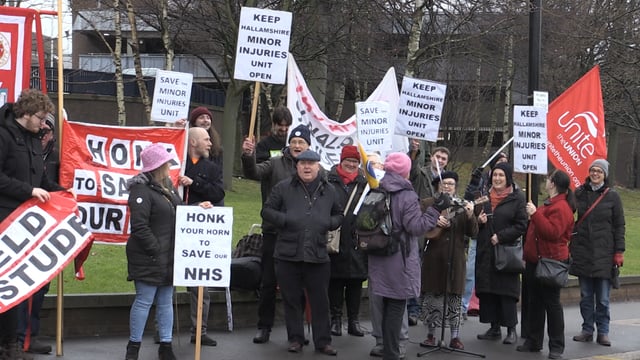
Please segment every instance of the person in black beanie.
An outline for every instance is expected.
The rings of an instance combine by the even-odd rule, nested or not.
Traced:
[[[517,341],[516,326],[518,322],[517,313],[517,305],[520,295],[520,273],[499,272],[494,265],[494,247],[499,244],[509,245],[517,242],[526,232],[528,218],[525,207],[525,199],[523,193],[514,186],[513,179],[513,168],[507,163],[497,163],[492,172],[491,183],[488,193],[490,201],[484,205],[482,212],[478,215],[479,229],[477,237],[476,270],[476,291],[480,304],[479,314],[481,323],[490,323],[492,327],[484,333],[476,336],[481,340],[496,340],[501,338],[501,326],[507,327],[507,336],[503,339],[503,344],[513,344]]]

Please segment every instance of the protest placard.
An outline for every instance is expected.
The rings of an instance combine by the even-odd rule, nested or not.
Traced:
[[[402,135],[412,138],[420,139],[435,142],[437,141],[447,85],[431,81],[415,79],[404,76],[399,101],[398,114],[396,120],[395,134]]]
[[[547,174],[547,144],[546,111],[544,108],[529,106],[514,106],[514,139],[513,143],[514,155],[514,169],[516,172],[537,174]]]
[[[365,102],[358,102],[355,104],[358,133],[358,138],[360,142],[367,151],[378,151],[382,154],[392,150],[392,128],[390,118],[389,103],[382,101],[367,101]]]
[[[241,11],[234,71],[234,79],[252,81],[257,81],[284,85],[286,77],[286,72],[289,53],[289,45],[291,32],[292,14],[289,12],[247,7],[242,7]]]
[[[172,123],[180,119],[185,119],[188,117],[193,75],[189,73],[185,73],[161,70],[157,70],[156,75],[151,113],[151,119],[155,121],[167,122]]]
[[[231,250],[233,230],[233,209],[229,207],[214,207],[207,209],[191,205],[193,206],[177,206],[176,216],[174,266],[174,286],[185,286],[228,287],[230,283]]]

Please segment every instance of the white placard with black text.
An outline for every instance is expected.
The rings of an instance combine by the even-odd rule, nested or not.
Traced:
[[[402,135],[413,138],[436,142],[438,138],[439,129],[446,91],[446,85],[432,81],[415,79],[404,76],[400,95],[398,111],[396,119],[395,134]]]
[[[176,216],[174,266],[174,286],[187,286],[228,287],[230,283],[231,252],[233,228],[233,207],[215,207],[208,209],[204,209],[198,206],[177,206]]]
[[[248,7],[242,7],[241,11],[234,71],[234,79],[279,84],[284,84],[286,80],[286,72],[288,60],[292,18],[292,13],[288,12]]]
[[[151,112],[151,120],[156,121],[172,123],[180,119],[184,119],[188,118],[192,84],[193,80],[193,75],[189,73],[176,72],[163,70],[157,70]]]
[[[390,107],[388,102],[382,101],[368,101],[366,102],[359,102],[355,103],[357,124],[358,139],[363,146],[368,151],[378,151],[385,153],[392,150],[392,122],[390,118]]]
[[[514,106],[514,139],[513,143],[514,155],[514,171],[522,173],[543,174],[547,174],[547,147],[546,110],[540,107],[526,106]]]

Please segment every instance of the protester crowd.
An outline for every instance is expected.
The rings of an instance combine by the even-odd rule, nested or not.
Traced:
[[[541,259],[556,259],[578,278],[581,292],[580,311],[584,322],[572,340],[609,346],[610,292],[625,251],[625,224],[621,199],[609,182],[609,164],[604,158],[592,162],[585,183],[572,192],[567,173],[553,169],[543,184],[548,198],[539,206],[525,200],[506,152],[496,152],[488,163],[489,169],[475,168],[467,185],[459,184],[460,174],[446,169],[452,153],[445,147],[436,147],[424,155],[417,140],[411,139],[409,153],[365,154],[352,144],[341,148],[339,162],[327,171],[320,165],[321,155],[312,150],[312,132],[303,124],[289,130],[293,120],[287,107],[274,110],[271,135],[258,142],[250,136],[241,145],[244,177],[262,182],[262,249],[257,331],[252,343],[268,343],[276,312],[276,295],[279,290],[284,310],[289,353],[300,353],[309,342],[319,354],[334,356],[340,351],[332,346],[332,336],[342,336],[346,318],[346,335],[364,337],[360,319],[363,284],[367,280],[374,345],[369,355],[391,360],[405,358],[409,327],[421,321],[426,325],[422,347],[465,350],[460,335],[473,289],[479,300],[479,320],[490,327],[477,340],[500,340],[507,345],[518,344],[518,302],[522,303],[522,341],[513,351],[541,352],[546,318],[549,359],[563,358],[565,325],[560,295],[561,286],[540,280]],[[132,230],[126,246],[128,277],[137,291],[130,312],[130,333],[124,359],[137,360],[151,306],[155,304],[158,353],[160,360],[176,360],[172,350],[173,326],[173,259],[176,206],[185,204],[207,208],[224,205],[225,192],[222,182],[222,143],[212,124],[213,115],[206,107],[197,107],[187,119],[178,120],[178,126],[189,125],[186,170],[177,180],[185,192],[180,196],[169,178],[169,162],[177,159],[159,144],[151,144],[141,152],[142,171],[127,181]],[[51,191],[63,190],[57,183],[54,106],[46,95],[36,90],[24,90],[16,102],[0,107],[0,221],[30,197],[47,202]],[[47,286],[22,304],[0,314],[0,359],[33,359],[29,353],[51,353],[51,347],[38,339],[39,312]],[[389,253],[365,252],[358,236],[357,209],[374,182],[387,196],[392,236],[400,247]],[[191,342],[214,347],[218,343],[206,333],[210,302],[209,291],[204,287],[202,328],[197,328],[198,288],[191,288]],[[520,271],[497,267],[498,248],[523,246]],[[327,233],[338,230],[339,248],[328,250]],[[437,328],[449,327],[449,342],[437,338]],[[304,324],[306,311],[310,314],[311,340],[305,336]]]

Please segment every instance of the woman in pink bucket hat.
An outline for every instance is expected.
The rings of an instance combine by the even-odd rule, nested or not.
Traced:
[[[129,208],[131,233],[126,246],[128,269],[128,281],[134,281],[136,294],[130,313],[130,337],[127,345],[126,360],[137,360],[143,334],[151,306],[156,301],[156,319],[160,340],[158,352],[160,360],[176,360],[172,348],[173,310],[172,306],[173,288],[173,262],[176,207],[183,204],[169,177],[171,162],[177,159],[160,144],[153,144],[143,149],[141,153],[142,172],[128,180],[127,185],[129,192],[128,204]],[[200,206],[207,208],[212,206],[209,202],[204,202]]]

